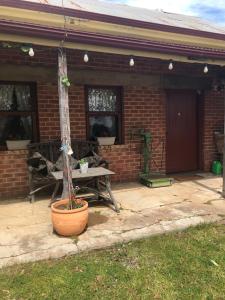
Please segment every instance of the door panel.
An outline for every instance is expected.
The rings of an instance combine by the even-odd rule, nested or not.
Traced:
[[[168,90],[167,93],[167,134],[166,165],[168,173],[177,172],[193,171],[198,169],[198,145],[197,140],[198,136],[197,123],[197,97],[195,91],[187,90]]]

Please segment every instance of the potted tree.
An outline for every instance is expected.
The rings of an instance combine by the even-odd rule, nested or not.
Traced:
[[[75,192],[73,197],[67,197],[52,204],[51,208],[52,222],[54,230],[60,235],[65,236],[76,236],[82,233],[85,229],[87,225],[88,221],[88,204],[85,200],[76,198]]]
[[[69,106],[68,103],[68,88],[70,85],[69,81],[67,77],[67,69],[66,56],[63,50],[59,48],[58,61],[59,66],[58,69],[59,101],[60,111],[60,121],[62,145],[61,149],[63,153],[63,187],[62,200],[56,202],[52,204],[51,209],[51,214],[53,227],[55,231],[59,234],[63,236],[71,236],[78,235],[84,231],[87,225],[88,221],[88,205],[87,201],[80,199],[76,197],[76,189],[73,188],[72,176],[71,157],[73,153],[71,148],[70,131]]]

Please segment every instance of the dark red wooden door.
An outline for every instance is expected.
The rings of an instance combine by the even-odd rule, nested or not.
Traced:
[[[166,163],[167,173],[193,171],[198,169],[198,161],[197,122],[197,97],[195,91],[187,90],[168,90],[167,93],[167,138],[166,159]]]

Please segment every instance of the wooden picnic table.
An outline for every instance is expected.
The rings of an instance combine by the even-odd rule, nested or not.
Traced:
[[[109,202],[113,205],[116,212],[119,212],[119,208],[116,199],[115,199],[111,190],[110,176],[115,174],[115,173],[105,168],[101,167],[98,167],[94,168],[89,168],[87,173],[81,173],[79,169],[73,170],[72,173],[72,177],[73,179],[78,181],[78,184],[81,190],[89,191],[95,194],[98,200],[99,199],[103,199]],[[55,189],[54,189],[52,197],[52,202],[54,202],[61,182],[63,179],[63,171],[57,171],[51,173],[54,178],[56,181]],[[93,179],[95,181],[96,185],[95,187],[89,187],[88,184],[93,183]],[[84,181],[85,185],[79,183],[83,181]]]

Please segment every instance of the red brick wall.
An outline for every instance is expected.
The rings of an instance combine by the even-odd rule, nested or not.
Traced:
[[[40,140],[45,141],[57,139],[60,139],[59,113],[58,91],[57,84],[49,83],[45,83],[39,82],[37,90],[38,90],[38,104],[39,120],[39,124]],[[84,90],[84,86],[76,86],[72,84],[69,91],[70,118],[71,126],[71,137],[73,138],[82,139],[86,137],[86,124],[85,113]]]
[[[165,134],[166,130],[165,119],[165,96],[164,91],[156,88],[140,86],[130,86],[124,86],[124,125],[125,145],[115,145],[111,147],[102,147],[101,152],[104,157],[110,161],[110,168],[116,172],[114,179],[118,181],[133,180],[137,178],[142,165],[140,139],[136,137],[132,139],[130,134],[134,129],[143,128],[147,131],[151,131],[153,138],[153,161],[152,170],[156,170],[165,171]],[[129,66],[129,58],[117,55],[90,53],[90,60],[88,64],[83,63],[83,52],[68,50],[68,62],[69,68],[76,70],[76,68],[99,70],[105,70],[136,73],[139,72],[147,74],[164,74],[168,73],[185,74],[189,73],[197,76],[202,75],[202,65],[176,63],[173,72],[168,71],[168,63],[158,60],[139,58],[135,58],[135,67],[131,69]],[[60,138],[58,103],[58,95],[57,82],[52,83],[37,81],[38,93],[38,104],[39,118],[40,140],[45,141]],[[27,192],[27,183],[26,152],[0,152],[0,198],[4,197],[8,195],[18,195]],[[220,129],[223,122],[223,100],[221,94],[213,92],[206,93],[204,109],[205,116],[204,121],[204,137],[203,141],[204,169],[209,170],[212,161],[216,156],[215,148],[212,134],[214,130]],[[32,58],[22,53],[18,49],[8,50],[0,49],[0,62],[4,67],[4,63],[19,65],[23,65],[57,67],[57,51],[51,49],[35,47],[35,56]],[[72,84],[69,90],[71,129],[71,134],[72,138],[86,139],[84,86]],[[210,75],[213,71],[214,67],[210,67]],[[19,166],[14,168],[13,164]]]
[[[14,197],[23,196],[28,190],[28,177],[26,160],[27,158],[27,150],[18,150],[16,151],[0,151],[0,199],[4,199],[6,197],[10,196]]]
[[[141,152],[140,137],[131,138],[131,132],[138,128],[142,128],[153,133],[153,150],[153,159],[155,163],[153,163],[154,170],[160,168],[160,171],[165,171],[165,155],[163,147],[165,140],[165,96],[163,91],[145,87],[131,86],[125,86],[123,99],[124,103],[124,124],[125,145],[120,145],[102,148],[102,155],[111,162],[111,167],[118,175],[113,177],[121,181],[136,179],[140,171],[141,165]],[[39,83],[38,87],[40,135],[41,141],[45,141],[60,138],[58,105],[57,90],[57,84]],[[75,138],[86,139],[85,103],[84,98],[84,86],[76,86],[72,85],[70,89],[70,109],[71,131],[71,137]],[[119,156],[121,162],[117,163]]]
[[[28,174],[26,162],[27,154],[23,151],[0,151],[0,199],[10,196],[11,197],[23,195],[26,195],[28,191]],[[37,83],[38,101],[39,127],[40,137],[40,141],[45,141],[57,139],[60,139],[59,112],[57,84],[39,82]],[[85,105],[84,98],[84,87],[72,85],[69,92],[70,106],[71,136],[72,138],[85,139],[86,137]]]
[[[117,181],[136,180],[143,166],[142,155],[142,147],[140,142],[141,138],[137,136],[132,137],[131,133],[137,128],[141,128],[148,132],[152,133],[153,152],[152,153],[152,170],[157,171],[165,172],[165,153],[164,149],[165,141],[165,95],[162,90],[144,87],[132,86],[134,87],[127,86],[129,87],[124,87],[124,119],[125,141],[125,145],[116,145],[109,147],[101,147],[101,153],[110,163],[110,168],[117,174],[112,178]]]
[[[39,127],[40,139],[42,141],[47,141],[53,139],[59,139],[60,137],[59,114],[59,108],[57,96],[57,85],[55,84],[38,82],[37,88],[38,108]]]
[[[214,131],[223,131],[224,109],[224,92],[209,91],[205,93],[204,102],[204,123],[203,151],[204,170],[207,171],[211,170],[212,161],[218,158],[214,138],[214,134],[213,136]]]

